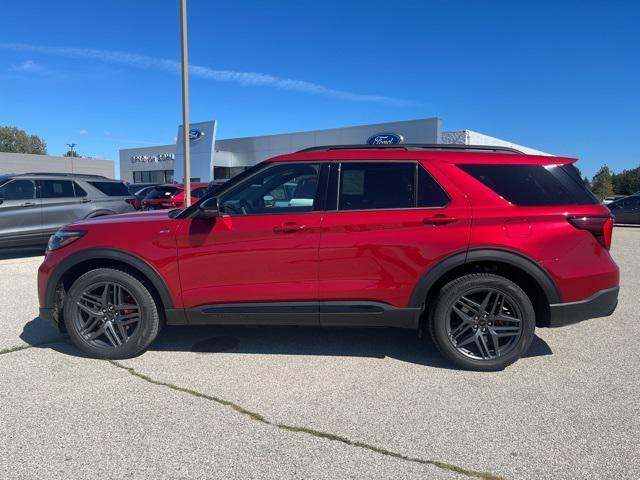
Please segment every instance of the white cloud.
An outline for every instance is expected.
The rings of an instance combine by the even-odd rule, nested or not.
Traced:
[[[85,136],[89,134],[88,130],[84,129],[81,129],[79,132],[80,135]]]
[[[38,64],[32,60],[27,60],[22,63],[17,65],[13,65],[9,67],[8,71],[14,73],[33,74],[46,74],[47,70],[42,66]]]
[[[387,96],[356,93],[335,89],[319,84],[302,80],[282,78],[273,75],[255,72],[250,72],[226,70],[217,70],[209,67],[190,64],[190,73],[192,77],[239,84],[245,86],[252,86],[269,87],[281,90],[299,92],[360,102],[367,102],[401,106],[413,105],[414,102]],[[16,51],[38,53],[49,55],[90,59],[104,62],[127,65],[138,68],[164,71],[179,74],[180,70],[180,61],[151,57],[127,52],[80,48],[53,47],[23,44],[7,43],[0,43],[0,48]]]

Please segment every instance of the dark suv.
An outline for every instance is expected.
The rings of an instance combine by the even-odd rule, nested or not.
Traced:
[[[134,198],[122,182],[95,175],[40,173],[21,174],[0,176],[0,247],[18,247],[46,245],[50,235],[63,225],[88,218],[135,211],[132,205]]]
[[[499,370],[518,359],[530,347],[535,327],[556,327],[612,313],[617,303],[619,272],[609,253],[613,224],[610,212],[586,189],[570,158],[525,155],[507,148],[434,145],[320,147],[272,158],[240,174],[186,209],[92,219],[64,227],[52,237],[38,277],[41,315],[67,331],[77,346],[92,357],[121,358],[137,355],[153,342],[162,323],[174,325],[231,324],[394,327],[428,330],[441,353],[459,367],[478,370]]]

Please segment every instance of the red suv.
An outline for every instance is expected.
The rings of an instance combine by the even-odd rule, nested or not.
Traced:
[[[536,327],[555,327],[611,314],[617,305],[619,270],[609,254],[613,224],[609,211],[589,192],[569,158],[526,155],[508,148],[434,145],[320,147],[272,158],[245,171],[186,209],[96,218],[65,226],[50,239],[48,253],[39,270],[40,315],[64,329],[81,350],[97,358],[121,358],[135,356],[151,345],[163,323],[174,325],[228,324],[395,327],[428,330],[441,353],[459,367],[485,371],[502,369],[528,351]]]
[[[151,210],[184,208],[184,185],[176,184],[167,184],[165,185],[156,185],[153,189],[146,193],[145,197],[140,202],[142,210]],[[192,183],[190,189],[192,198],[196,200],[203,197],[208,187],[208,183]]]

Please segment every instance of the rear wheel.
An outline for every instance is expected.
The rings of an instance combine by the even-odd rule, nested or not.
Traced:
[[[76,346],[91,357],[105,359],[117,359],[128,358],[139,354],[155,339],[159,331],[160,323],[158,308],[150,291],[141,281],[125,271],[106,268],[100,268],[85,273],[74,282],[65,298],[64,313],[65,327]]]
[[[461,368],[480,371],[492,371],[501,370],[521,357],[528,349],[533,339],[535,328],[535,313],[530,300],[526,294],[517,284],[506,278],[491,274],[470,274],[454,280],[443,287],[431,316],[429,324],[433,340],[440,351],[446,358]]]

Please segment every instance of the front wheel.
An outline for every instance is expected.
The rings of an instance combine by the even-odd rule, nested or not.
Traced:
[[[535,314],[531,301],[523,290],[511,280],[497,275],[480,273],[467,275],[454,280],[443,287],[429,321],[430,332],[435,344],[443,355],[453,363],[464,369],[480,371],[495,371],[503,369],[520,358],[528,350],[534,337],[535,325]]]
[[[142,282],[132,275],[122,270],[106,268],[99,268],[85,273],[74,282],[66,296],[63,310],[66,329],[75,345],[91,357],[103,359],[120,359],[132,357],[142,352],[158,335],[160,324],[158,308],[150,291]]]

